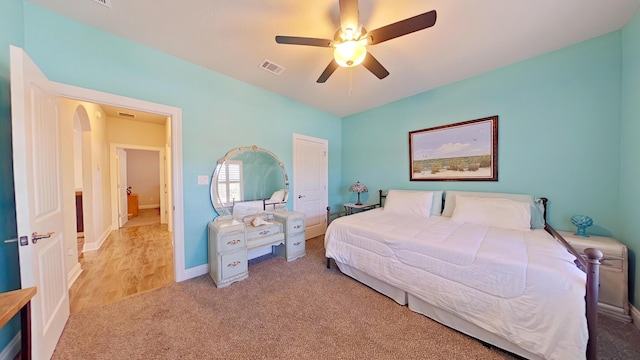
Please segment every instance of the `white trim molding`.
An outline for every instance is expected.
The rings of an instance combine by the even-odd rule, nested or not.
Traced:
[[[76,262],[75,266],[73,268],[67,275],[68,285],[68,289],[70,289],[73,284],[78,278],[81,274],[82,273],[82,269],[80,263]]]
[[[148,205],[139,205],[138,209],[158,209],[160,208],[160,204],[152,204]]]
[[[106,231],[94,242],[87,242],[84,244],[83,251],[92,251],[99,250],[106,240],[112,231],[110,227],[104,230]]]
[[[14,337],[0,353],[0,360],[14,360],[20,352],[21,348],[21,332],[19,331]]]
[[[185,270],[184,274],[185,278],[182,280],[187,280],[193,278],[204,275],[209,273],[209,264],[205,264],[194,267]]]
[[[630,306],[630,310],[632,321],[635,327],[639,329],[640,331],[640,310],[638,310],[635,306],[631,305]]]
[[[146,101],[79,87],[60,83],[54,83],[60,96],[82,101],[128,108],[141,111],[165,115],[171,119],[172,184],[173,206],[173,222],[172,226],[174,250],[174,274],[177,282],[183,281],[195,276],[188,277],[185,267],[184,220],[183,177],[182,130],[182,109],[175,107]]]

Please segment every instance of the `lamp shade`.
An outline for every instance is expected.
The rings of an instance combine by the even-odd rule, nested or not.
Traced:
[[[349,191],[352,192],[360,193],[364,192],[368,192],[368,190],[366,186],[358,182],[350,186]]]
[[[349,191],[352,192],[356,192],[358,195],[357,201],[356,205],[362,205],[361,201],[360,200],[360,193],[367,192],[368,192],[368,190],[366,186],[357,181],[356,183],[350,186]]]

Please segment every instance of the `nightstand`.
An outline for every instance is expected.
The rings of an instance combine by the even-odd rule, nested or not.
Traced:
[[[342,205],[345,207],[346,215],[350,215],[355,213],[358,212],[369,210],[376,208],[380,205],[378,204],[365,204],[357,205],[354,203],[346,203]]]
[[[596,248],[603,252],[604,256],[601,262],[600,271],[600,283],[598,308],[600,313],[610,316],[618,320],[627,322],[631,321],[629,313],[628,290],[628,254],[626,246],[613,238],[593,235],[587,238],[578,236],[571,232],[560,231],[561,236],[565,238],[580,254],[587,248]]]

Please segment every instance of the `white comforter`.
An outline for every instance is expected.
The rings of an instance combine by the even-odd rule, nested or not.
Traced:
[[[549,359],[584,359],[588,337],[584,300],[586,275],[574,265],[575,258],[543,230],[521,231],[454,222],[445,217],[416,218],[391,214],[379,208],[334,220],[325,234],[326,256],[353,267],[414,295],[424,301],[448,311],[533,353]]]

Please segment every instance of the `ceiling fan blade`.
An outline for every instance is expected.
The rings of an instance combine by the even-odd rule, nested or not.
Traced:
[[[359,26],[359,21],[358,0],[339,0],[340,14],[340,22],[341,28],[343,33],[346,33],[349,28],[351,32],[354,33],[358,30]]]
[[[282,36],[276,36],[275,39],[277,43],[282,44],[301,45],[323,47],[331,47],[334,41],[326,39],[310,38],[304,37]]]
[[[369,43],[371,45],[383,42],[395,38],[417,31],[425,29],[434,25],[436,21],[437,15],[435,10],[434,10],[394,23],[385,26],[371,31],[368,34],[370,38]]]
[[[332,60],[317,80],[317,83],[325,83],[327,80],[339,66],[336,62],[336,61],[332,59]]]
[[[379,61],[369,52],[368,52],[362,64],[366,68],[370,71],[377,77],[380,79],[387,77],[389,73]]]

